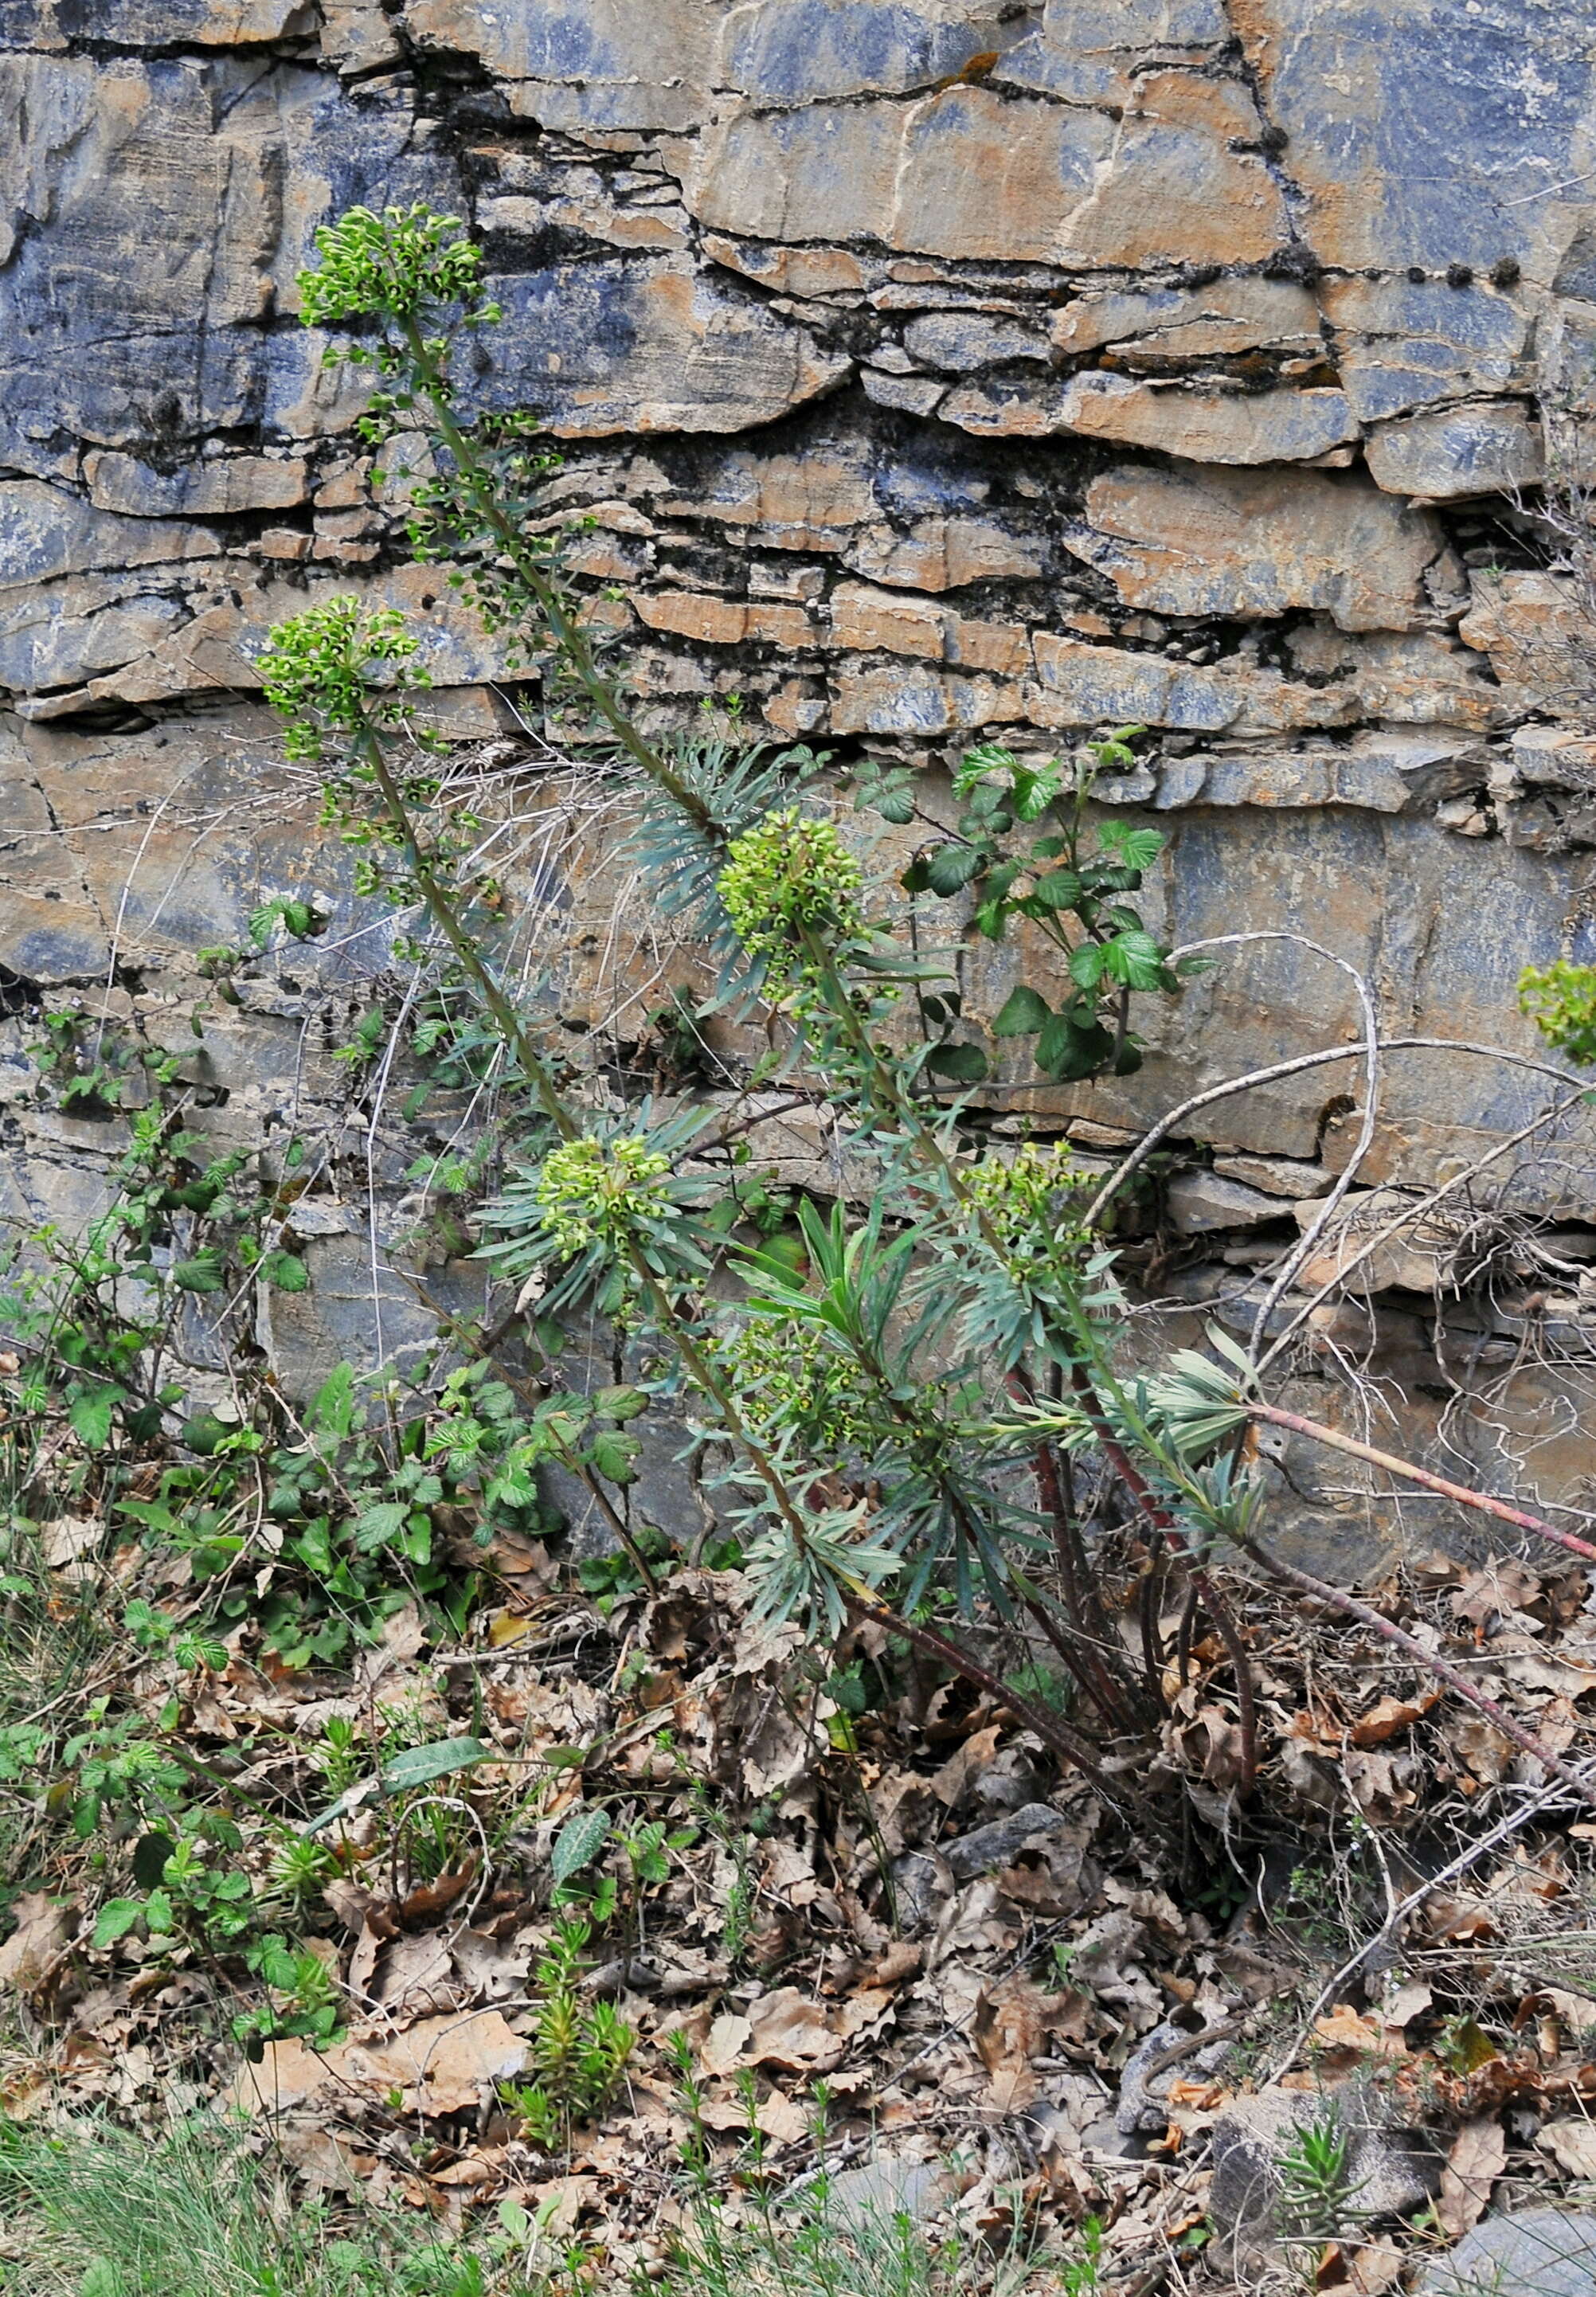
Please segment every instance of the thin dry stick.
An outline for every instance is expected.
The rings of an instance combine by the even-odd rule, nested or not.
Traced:
[[[1373,1142],[1378,1111],[1379,1037],[1378,1011],[1367,979],[1349,961],[1302,935],[1281,928],[1213,936],[1172,951],[1170,965],[1204,950],[1284,941],[1321,958],[1345,973],[1353,983],[1363,1015],[1363,1051],[1365,1073],[1365,1104],[1360,1133],[1347,1164],[1306,1230],[1278,1272],[1255,1319],[1250,1345],[1255,1354],[1261,1344],[1271,1313],[1351,1188]]]
[[[1334,1294],[1345,1289],[1349,1277],[1390,1239],[1545,1126],[1589,1097],[1586,1090],[1575,1090],[1553,1103],[1533,1120],[1382,1225],[1346,1262],[1338,1264],[1336,1275],[1308,1299],[1256,1365],[1260,1375],[1280,1354],[1314,1311]]]
[[[1585,1560],[1596,1562],[1596,1546],[1539,1517],[1470,1487],[1461,1486],[1352,1437],[1284,1408],[1259,1402],[1245,1402],[1243,1407],[1251,1418],[1296,1432],[1454,1501],[1459,1504],[1489,1515],[1553,1542]]]
[[[1271,1577],[1312,1595],[1370,1628],[1384,1641],[1406,1652],[1420,1667],[1457,1692],[1523,1751],[1592,1809],[1596,1809],[1596,1786],[1566,1764],[1495,1700],[1477,1689],[1460,1671],[1361,1600],[1309,1573],[1284,1562],[1253,1538],[1238,1537],[1238,1544]]]
[[[1167,1112],[1132,1148],[1100,1186],[1082,1216],[1084,1226],[1096,1226],[1114,1198],[1164,1140],[1178,1133],[1184,1122],[1205,1107],[1241,1093],[1320,1066],[1360,1058],[1365,1049],[1359,1043],[1319,1050],[1248,1072],[1193,1094]],[[1567,1084],[1569,1071],[1505,1049],[1478,1042],[1424,1036],[1404,1036],[1379,1040],[1380,1053],[1416,1050],[1435,1050],[1492,1059]]]

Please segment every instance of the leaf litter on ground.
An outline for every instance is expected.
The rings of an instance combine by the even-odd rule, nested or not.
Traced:
[[[251,2001],[234,1965],[143,1924],[94,1945],[103,1880],[57,1832],[0,1942],[0,1994],[12,2012],[0,2104],[23,2127],[104,2106],[129,2127],[159,2128],[173,2101],[248,2116],[249,2140],[292,2163],[303,2186],[460,2227],[501,2207],[545,2213],[618,2275],[679,2220],[684,2148],[734,2212],[866,2161],[963,2161],[937,2202],[950,2225],[1042,2224],[1067,2245],[1095,2224],[1112,2268],[1226,2286],[1206,2220],[1206,2138],[1234,2093],[1269,2074],[1306,2086],[1375,2080],[1435,2135],[1446,2161],[1428,2235],[1399,2227],[1352,2243],[1322,2286],[1386,2287],[1417,2240],[1456,2239],[1496,2199],[1594,2177],[1595,1830],[1552,1814],[1431,1894],[1424,1882],[1511,1799],[1533,1806],[1538,1782],[1515,1748],[1357,1638],[1273,1618],[1262,1698],[1266,1788],[1293,1865],[1254,1839],[1246,1870],[1189,1899],[1172,1895],[1156,1848],[1119,1833],[1005,1708],[960,1685],[843,1706],[792,1634],[750,1620],[739,1578],[690,1567],[601,1609],[537,1565],[521,1613],[495,1613],[480,1644],[435,1648],[414,1604],[397,1612],[352,1683],[289,1674],[258,1661],[244,1633],[183,1686],[179,1738],[243,1838],[238,1859],[264,1906],[285,1832],[326,1853],[297,1919],[337,2007],[335,2029],[237,2043],[230,2023]],[[1435,1648],[1468,1652],[1482,1684],[1559,1751],[1591,1753],[1596,1623],[1584,1576],[1429,1559],[1375,1597]],[[635,2038],[609,2103],[549,2138],[515,2104],[542,2049],[535,1972],[562,1920],[596,1916],[581,1986]],[[1233,1797],[1235,1721],[1214,1648],[1197,1644],[1166,1751],[1246,1836]],[[1171,2020],[1182,2044],[1225,2029],[1217,2066],[1176,2054],[1149,2084],[1154,2128],[1126,2143],[1113,2128],[1123,2068],[1145,2037]],[[1303,2005],[1404,1894],[1416,1901],[1390,1949],[1302,2024]],[[328,1796],[325,1750],[342,1727],[359,1774]]]

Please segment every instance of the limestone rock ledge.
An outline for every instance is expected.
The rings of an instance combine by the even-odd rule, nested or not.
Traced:
[[[305,876],[304,793],[280,777],[253,664],[271,623],[330,589],[358,588],[412,616],[447,735],[491,744],[537,727],[539,699],[404,551],[402,507],[417,442],[398,440],[374,490],[349,428],[358,400],[293,315],[314,226],[350,203],[428,201],[465,216],[483,242],[506,316],[469,387],[481,405],[536,407],[566,454],[545,511],[659,720],[727,703],[772,735],[917,762],[934,810],[961,746],[985,733],[1043,753],[1113,720],[1153,729],[1146,763],[1103,792],[1171,833],[1154,904],[1173,936],[1291,926],[1368,969],[1392,1027],[1533,1050],[1511,993],[1523,961],[1596,954],[1596,669],[1588,592],[1549,569],[1522,499],[1586,439],[1596,400],[1595,19],[1548,0],[0,0],[0,1003],[108,982],[145,1027],[178,1026],[197,946],[229,938],[258,899]],[[1229,959],[1168,1023],[1140,1081],[1033,1099],[1064,1119],[1129,1129],[1169,1096],[1354,1025],[1323,961],[1274,944]],[[232,1124],[265,1124],[288,1062],[303,1093],[338,1101],[337,1077],[292,1045],[384,980],[383,941],[344,906],[339,947],[224,1023]],[[1395,1063],[1371,1182],[1418,1185],[1523,1124],[1536,1085],[1464,1053]],[[1205,1119],[1221,1157],[1331,1158],[1345,1124],[1345,1083],[1316,1072]],[[93,1143],[29,1113],[15,1202],[92,1191]],[[1578,1213],[1596,1153],[1573,1132],[1540,1160],[1542,1209]],[[577,933],[548,992],[576,1016],[602,1001]],[[614,885],[591,856],[562,893],[566,921],[602,919]],[[971,1011],[1007,994],[1014,958],[971,953]],[[509,884],[529,931],[547,924],[546,871]]]

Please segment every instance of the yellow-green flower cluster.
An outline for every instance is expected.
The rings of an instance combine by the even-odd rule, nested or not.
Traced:
[[[557,1145],[544,1161],[533,1192],[546,1234],[563,1254],[572,1257],[599,1243],[613,1250],[638,1233],[640,1224],[669,1212],[669,1159],[640,1134],[607,1140],[585,1137]]]
[[[863,879],[860,865],[829,819],[804,814],[795,807],[772,812],[733,842],[718,885],[728,920],[750,957],[765,959],[771,979],[780,980],[801,960],[801,944],[806,931],[812,929],[834,950],[864,930],[856,896]]]
[[[1548,1044],[1580,1066],[1596,1066],[1596,969],[1559,959],[1544,968],[1526,967],[1520,976],[1518,991],[1520,1010],[1534,1019]]]
[[[809,1445],[827,1452],[871,1447],[867,1387],[854,1366],[825,1343],[820,1334],[798,1322],[771,1316],[751,1318],[723,1347],[720,1359],[747,1417],[763,1426],[801,1428]]]
[[[383,683],[424,687],[431,680],[410,666],[418,646],[397,609],[366,610],[358,597],[340,594],[278,625],[258,663],[267,702],[285,720],[290,759],[319,762],[327,734],[352,735],[375,709],[391,712],[397,704],[381,701],[375,689]]]
[[[1057,1201],[1062,1192],[1077,1192],[1090,1185],[1090,1176],[1074,1168],[1067,1143],[1040,1144],[1027,1140],[1010,1157],[989,1152],[966,1172],[963,1179],[967,1195],[981,1210],[1003,1251],[1010,1255],[1047,1253],[1072,1226],[1065,1210]]]
[[[334,325],[369,317],[412,317],[430,305],[473,304],[479,295],[482,260],[480,250],[464,236],[461,219],[417,204],[407,210],[390,206],[380,214],[361,206],[351,208],[335,223],[319,227],[314,236],[320,268],[300,272],[298,283],[304,324],[314,326]]]

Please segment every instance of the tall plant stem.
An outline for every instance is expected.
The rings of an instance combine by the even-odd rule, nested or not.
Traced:
[[[1459,1485],[1385,1451],[1287,1409],[1261,1402],[1243,1402],[1248,1417],[1301,1435],[1306,1438],[1360,1460],[1468,1508],[1550,1541],[1586,1560],[1596,1561],[1596,1546],[1537,1516],[1468,1486]]]
[[[1271,1578],[1312,1596],[1370,1629],[1383,1641],[1408,1655],[1416,1664],[1454,1692],[1587,1806],[1596,1809],[1596,1786],[1572,1769],[1497,1702],[1477,1689],[1457,1667],[1427,1650],[1423,1644],[1361,1600],[1273,1555],[1255,1539],[1243,1537],[1238,1544]]]
[[[469,476],[475,507],[526,585],[560,648],[600,716],[638,768],[703,829],[713,827],[710,811],[656,747],[646,741],[597,667],[590,641],[565,605],[517,523],[506,514],[473,444],[453,416],[444,379],[415,317],[409,315],[400,321],[409,354],[440,432],[459,469]]]
[[[1034,1448],[1032,1463],[1039,1500],[1049,1520],[1069,1620],[1082,1646],[1080,1662],[1071,1661],[1105,1717],[1128,1725],[1131,1720],[1125,1711],[1123,1685],[1116,1682],[1102,1653],[1107,1640],[1107,1627],[1065,1494],[1052,1446],[1044,1439]],[[1005,1385],[1011,1396],[1024,1406],[1034,1405],[1035,1389],[1023,1371],[1016,1369],[1007,1375]],[[1062,1655],[1065,1645],[1034,1605],[1032,1611]]]
[[[370,768],[391,820],[404,837],[407,860],[426,910],[479,992],[532,1087],[539,1106],[564,1140],[576,1139],[580,1130],[556,1090],[545,1063],[533,1047],[516,1010],[488,967],[431,868],[375,729],[364,720],[356,737],[359,753]],[[748,1457],[795,1540],[802,1545],[807,1536],[802,1516],[769,1453],[746,1427],[731,1395],[636,1245],[628,1248],[630,1265],[662,1330],[667,1333],[690,1378],[716,1403],[730,1436]]]
[[[1139,1507],[1185,1563],[1192,1589],[1198,1594],[1228,1651],[1236,1682],[1242,1747],[1240,1789],[1243,1794],[1250,1792],[1256,1775],[1256,1703],[1250,1654],[1233,1614],[1205,1571],[1195,1559],[1173,1514],[1159,1502],[1112,1431],[1098,1391],[1083,1365],[1072,1366],[1071,1381],[1104,1452]]]

